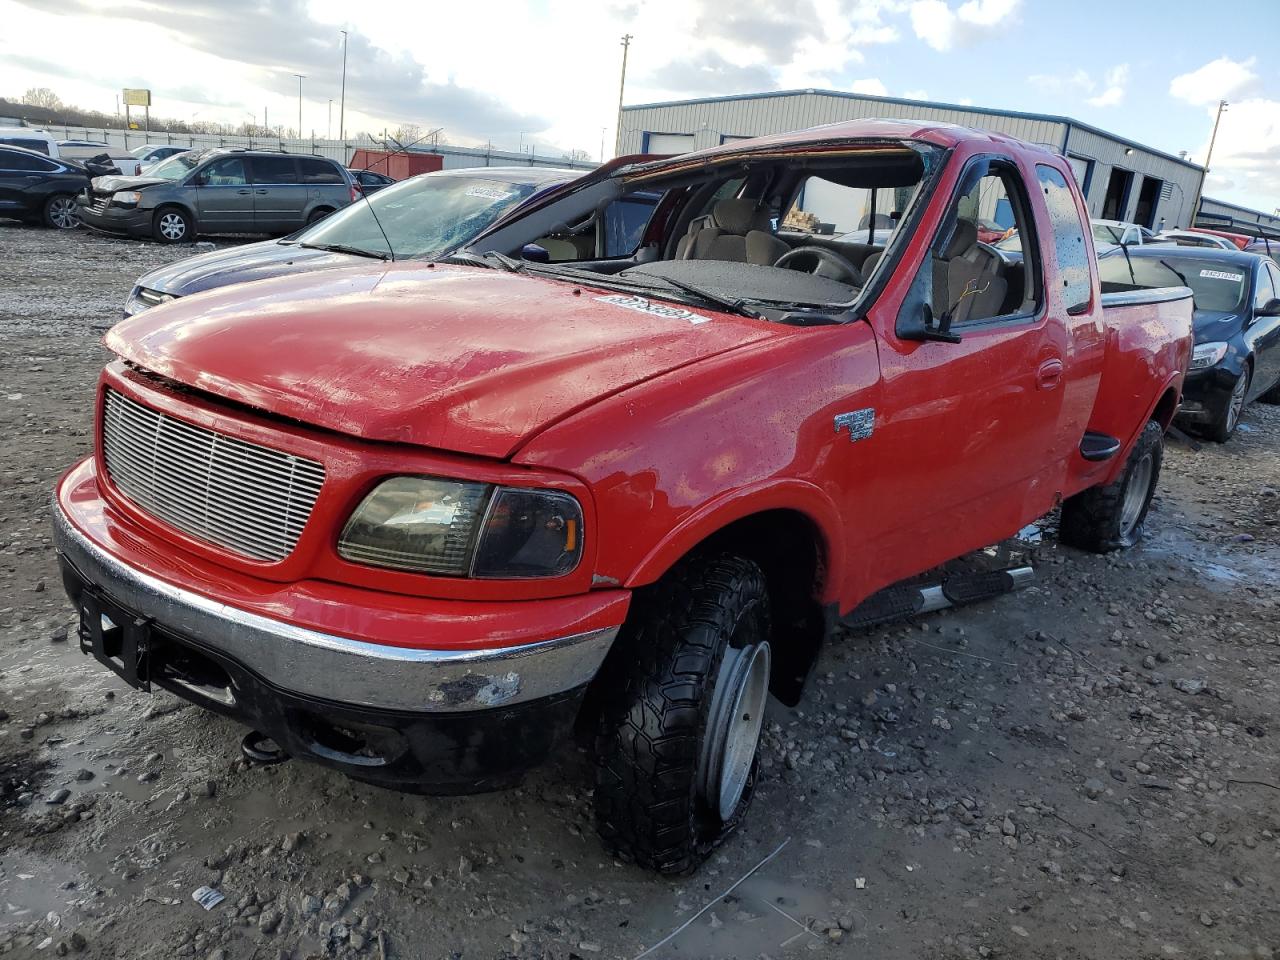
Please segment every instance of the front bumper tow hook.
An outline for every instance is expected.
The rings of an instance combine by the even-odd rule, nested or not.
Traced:
[[[250,731],[243,739],[241,743],[241,750],[246,759],[260,765],[273,765],[283,763],[291,759],[290,755],[286,753],[268,736],[258,731]]]

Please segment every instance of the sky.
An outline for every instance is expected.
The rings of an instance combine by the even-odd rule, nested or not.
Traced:
[[[1218,16],[1205,0],[777,0],[490,0],[483,4],[437,0],[387,0],[365,5],[342,0],[0,0],[0,95],[14,97],[31,87],[50,87],[68,104],[113,112],[122,87],[149,87],[156,115],[235,124],[245,122],[298,125],[298,73],[303,79],[303,133],[337,134],[344,29],[348,31],[346,130],[376,133],[406,124],[437,128],[453,143],[536,150],[555,157],[572,148],[609,156],[614,142],[622,34],[632,33],[625,100],[629,104],[780,89],[819,88],[1065,115],[1203,164],[1219,99],[1227,99],[1205,194],[1269,212],[1280,206],[1280,1],[1253,0]]]

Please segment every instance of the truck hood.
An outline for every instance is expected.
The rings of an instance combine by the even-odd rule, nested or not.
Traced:
[[[180,297],[231,284],[362,263],[367,259],[355,255],[303,247],[298,244],[269,240],[210,252],[180,260],[163,266],[146,274],[138,280],[138,286]]]
[[[540,430],[600,399],[655,376],[770,336],[769,324],[552,280],[485,269],[407,263],[350,268],[302,277],[286,277],[214,291],[155,307],[116,325],[106,336],[107,347],[129,362],[174,381],[267,412],[367,440],[403,443],[504,459]]]

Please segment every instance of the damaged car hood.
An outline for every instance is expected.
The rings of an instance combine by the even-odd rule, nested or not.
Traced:
[[[182,259],[153,270],[139,279],[139,286],[175,296],[185,296],[232,283],[244,282],[362,263],[368,259],[354,254],[305,247],[297,243],[268,240],[214,251]]]
[[[109,175],[93,178],[92,183],[93,189],[99,193],[109,193],[118,191],[135,190],[154,185],[175,182],[164,178],[136,176]]]
[[[403,443],[503,459],[542,429],[599,399],[655,376],[771,335],[767,323],[570,283],[479,268],[404,263],[344,269],[317,275],[281,278],[210,292],[153,308],[117,324],[106,336],[106,346],[128,362],[174,381],[264,411],[364,439]]]

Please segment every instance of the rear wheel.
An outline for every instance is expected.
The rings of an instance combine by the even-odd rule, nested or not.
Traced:
[[[325,218],[334,211],[329,208],[316,208],[308,217],[306,222],[308,226]]]
[[[1228,400],[1222,412],[1216,420],[1208,425],[1205,432],[1207,437],[1218,442],[1226,442],[1234,433],[1239,423],[1245,404],[1251,380],[1252,370],[1250,365],[1246,364],[1242,373],[1234,385]]]
[[[157,209],[153,219],[153,238],[163,243],[178,243],[194,239],[194,223],[190,214],[180,208],[170,206]]]
[[[1060,541],[1098,554],[1133,546],[1141,539],[1147,514],[1158,482],[1163,453],[1163,428],[1156,421],[1148,421],[1130,454],[1120,478],[1110,485],[1089,488],[1063,502],[1059,531]]]
[[[47,198],[43,208],[42,220],[47,227],[58,229],[72,229],[78,226],[80,222],[76,206],[76,200],[73,195],[57,194]]]
[[[1277,382],[1274,386],[1264,393],[1260,395],[1258,399],[1262,402],[1273,405],[1280,405],[1280,382]]]
[[[722,554],[684,560],[659,583],[636,595],[623,638],[602,679],[604,704],[597,730],[596,821],[601,838],[618,856],[665,874],[692,871],[742,820],[754,792],[758,749],[770,677],[769,606],[764,576],[757,564],[736,555]]]

